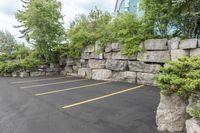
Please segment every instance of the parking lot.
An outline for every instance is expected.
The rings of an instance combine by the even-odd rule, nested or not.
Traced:
[[[63,77],[44,77],[20,79],[21,78],[0,78],[0,132],[3,133],[157,133],[155,122],[155,112],[159,102],[159,89],[155,87],[120,82],[102,81],[98,81],[69,76]]]

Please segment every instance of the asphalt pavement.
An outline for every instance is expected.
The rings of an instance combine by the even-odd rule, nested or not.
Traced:
[[[120,82],[100,81],[91,80],[75,77],[69,77],[71,76],[64,77],[58,76],[60,77],[53,77],[21,78],[0,78],[0,133],[157,133],[155,121],[155,112],[159,102],[159,89],[155,87]]]

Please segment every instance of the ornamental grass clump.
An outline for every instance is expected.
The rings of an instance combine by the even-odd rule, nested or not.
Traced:
[[[155,78],[156,84],[157,85],[160,87],[162,94],[169,96],[175,93],[182,97],[187,98],[192,94],[199,90],[200,84],[200,57],[194,57],[188,58],[190,57],[183,57],[185,58],[181,58],[176,61],[172,61],[167,64],[169,64],[168,66],[161,69],[161,73]]]

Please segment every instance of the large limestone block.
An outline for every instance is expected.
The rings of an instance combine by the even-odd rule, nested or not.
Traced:
[[[124,71],[126,72],[113,72],[112,79],[114,81],[125,81],[131,83],[136,83],[136,72]]]
[[[147,73],[137,72],[137,83],[141,84],[150,85],[154,85],[154,80],[153,80],[156,75],[156,74]]]
[[[168,50],[167,43],[168,40],[166,39],[148,39],[150,40],[145,40],[144,42],[144,46],[145,50],[151,50],[149,51],[155,50],[153,51],[158,50]]]
[[[92,79],[97,80],[110,80],[110,79],[112,76],[112,71],[111,70],[103,69],[96,69],[92,70]]]
[[[122,45],[119,43],[110,43],[112,44],[108,44],[105,49],[106,54],[107,53],[110,52],[114,51],[112,52],[117,52],[121,51]]]
[[[19,75],[19,77],[24,78],[29,77],[31,75],[27,72],[20,72]]]
[[[37,71],[33,72],[30,72],[30,76],[33,77],[45,76],[45,72]]]
[[[191,58],[193,56],[200,56],[200,48],[195,48],[197,49],[192,49],[190,50],[190,54]]]
[[[80,68],[78,71],[78,76],[90,79],[92,78],[92,70],[89,68]]]
[[[200,48],[200,38],[198,41],[198,48]]]
[[[101,60],[89,59],[88,64],[89,68],[97,69],[101,69],[105,68],[106,64],[106,61],[105,60]]]
[[[192,94],[189,98],[189,103],[186,109],[187,113],[191,115],[192,116],[193,116],[192,112],[195,108],[196,111],[200,111],[200,101],[199,103],[200,97],[200,93],[196,93],[198,94]]]
[[[104,59],[112,59],[112,52],[108,53],[104,53]]]
[[[113,60],[107,60],[106,64],[106,68],[110,70],[123,71],[127,69],[128,63],[127,61]]]
[[[161,67],[161,65],[159,64],[147,64],[143,62],[137,61],[128,61],[128,67],[130,71],[134,71],[135,73],[135,71],[139,72],[152,73],[158,73],[160,71]]]
[[[170,52],[168,51],[144,51],[146,52],[139,53],[138,56],[138,60],[144,62],[150,62],[161,63],[165,63],[165,62],[170,60],[171,56],[170,58]]]
[[[108,53],[112,51],[112,44],[107,44],[106,49],[105,47],[105,52]]]
[[[103,58],[103,53],[94,52],[90,54],[89,58],[92,59],[103,59],[104,57]]]
[[[71,66],[67,66],[66,65],[65,70],[67,73],[72,73],[73,71],[72,67]]]
[[[186,106],[187,106],[185,101],[181,98],[175,94],[174,94],[170,96],[165,96],[161,94],[160,101],[160,103],[157,109],[156,120],[157,125],[160,132],[168,132],[172,133],[179,132],[184,132],[185,130],[185,122],[188,118],[188,114],[186,112]]]
[[[59,74],[59,72],[51,71],[47,71],[46,74],[46,76],[54,76]]]
[[[198,119],[192,118],[186,121],[186,127],[187,133],[200,133],[200,120]]]
[[[12,77],[18,77],[19,76],[19,72],[12,72]]]
[[[130,57],[124,55],[123,56],[121,52],[113,52],[112,55],[112,59],[115,60],[137,60],[137,55],[136,54]]]
[[[187,39],[185,40],[181,40],[180,45],[180,49],[192,49],[197,48],[197,44],[198,40],[196,39]]]
[[[173,61],[178,59],[179,58],[186,56],[189,56],[189,50],[175,49],[177,50],[171,50],[171,60],[173,60]]]
[[[81,59],[89,59],[90,57],[90,53],[88,53],[82,52],[81,55]]]
[[[180,41],[181,39],[177,37],[176,37],[174,38],[173,38],[169,40],[168,41],[168,45],[169,49],[174,50],[179,48]]]
[[[95,52],[95,46],[93,45],[88,45],[90,46],[86,46],[84,50],[84,53],[90,53]]]
[[[66,60],[66,64],[67,66],[71,66],[76,64],[76,60],[75,60],[71,58],[67,58]]]

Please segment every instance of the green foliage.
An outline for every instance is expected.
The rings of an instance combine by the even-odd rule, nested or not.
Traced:
[[[24,9],[23,11],[18,11],[16,15],[17,20],[21,23],[21,24],[22,25],[17,27],[22,27],[25,29],[20,32],[24,35],[22,36],[28,39],[26,40],[33,44],[36,51],[37,51],[41,58],[42,58],[47,62],[53,62],[57,59],[56,53],[55,53],[51,50],[59,44],[62,43],[65,35],[65,33],[63,25],[63,17],[61,13],[61,3],[56,0],[28,0],[26,1],[22,0]]]
[[[152,26],[152,33],[153,31],[155,35],[162,37],[167,37],[178,36],[190,38],[193,37],[200,37],[200,7],[199,9],[200,1],[198,0],[142,0],[141,2],[141,6],[145,13],[144,19],[146,23],[147,23]]]
[[[17,43],[14,37],[10,32],[6,31],[0,31],[0,52],[6,53],[10,53],[9,54],[14,50],[15,46]]]
[[[26,58],[20,62],[20,68],[24,70],[33,70],[37,68],[39,64],[40,65],[44,63],[40,61],[40,60],[29,57],[27,58]]]
[[[67,33],[67,35],[69,40],[68,49],[69,47],[68,55],[73,57],[75,58],[79,58],[80,56],[81,50],[82,50],[84,46],[90,45],[94,45],[95,41],[100,40],[104,45],[107,41],[108,35],[106,28],[111,20],[111,18],[112,18],[110,14],[106,12],[103,12],[97,9],[93,10],[92,10],[88,16],[82,15],[78,16],[73,23],[72,22],[70,28]]]
[[[174,93],[176,93],[180,96],[188,98],[186,97],[188,97],[197,90],[197,89],[200,85],[200,58],[198,57],[194,57],[188,58],[190,57],[183,57],[185,58],[181,58],[176,61],[173,61],[169,62],[169,66],[162,68],[161,72],[155,79],[156,83],[161,89],[163,94],[166,95],[170,95]]]

